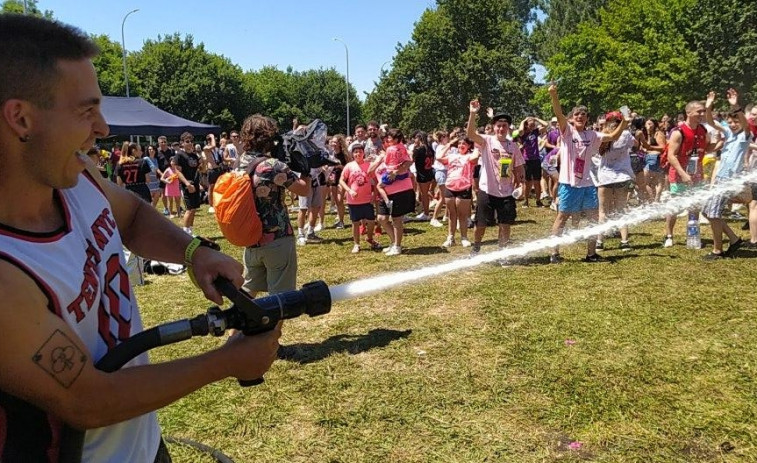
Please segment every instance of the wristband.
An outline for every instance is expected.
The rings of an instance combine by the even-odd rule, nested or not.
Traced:
[[[194,274],[192,260],[194,254],[199,247],[207,247],[219,251],[220,247],[218,244],[205,238],[201,237],[195,236],[186,247],[184,255],[185,265],[190,279],[195,286],[199,287]]]

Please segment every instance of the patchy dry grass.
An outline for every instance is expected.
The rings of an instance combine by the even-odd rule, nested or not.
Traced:
[[[668,249],[661,248],[662,223],[654,222],[632,228],[633,252],[613,250],[619,240],[607,239],[609,261],[597,264],[579,262],[585,251],[583,244],[564,249],[565,264],[547,265],[546,252],[507,268],[490,265],[397,287],[381,294],[335,304],[329,315],[286,322],[282,355],[259,387],[241,389],[233,379],[210,385],[158,413],[165,434],[193,439],[222,450],[238,462],[701,462],[757,461],[757,386],[757,327],[754,298],[756,252],[741,251],[738,259],[707,263],[681,245]],[[353,257],[349,230],[324,230],[325,243],[299,248],[300,284],[320,278],[332,285],[386,272],[431,265],[468,254],[463,248],[441,249],[447,231],[412,222],[405,243],[407,253],[392,259],[366,250]],[[201,313],[210,305],[184,276],[149,277],[149,284],[137,289],[147,326]],[[513,237],[520,242],[547,236],[553,213],[547,209],[519,209],[520,224],[514,227]],[[151,352],[157,362],[199,353],[217,345],[221,340],[198,338]],[[204,462],[212,460],[180,445],[170,444],[176,462]],[[212,237],[219,236],[208,215],[199,216],[195,232]],[[226,252],[241,258],[241,251],[220,240]],[[494,232],[489,231],[484,252],[493,248]]]

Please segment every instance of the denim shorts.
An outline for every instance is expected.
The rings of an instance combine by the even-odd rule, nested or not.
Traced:
[[[435,173],[435,179],[438,185],[443,186],[446,184],[447,174],[447,170],[436,170]]]

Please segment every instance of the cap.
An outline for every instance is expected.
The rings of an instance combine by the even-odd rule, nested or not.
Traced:
[[[359,148],[365,149],[365,147],[364,143],[358,141],[354,141],[356,142],[351,143],[348,148],[348,149],[351,154],[354,150],[354,149]]]
[[[551,122],[558,122],[558,121],[557,117],[552,117],[551,120]]]
[[[501,119],[504,119],[508,124],[512,124],[512,118],[509,114],[502,112],[498,112],[492,117],[491,122],[493,123]]]
[[[615,120],[622,121],[623,117],[621,113],[617,111],[613,111],[605,114],[605,120],[608,121],[615,119]]]

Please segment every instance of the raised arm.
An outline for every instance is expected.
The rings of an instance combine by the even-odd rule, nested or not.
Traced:
[[[714,103],[716,99],[716,94],[714,91],[710,91],[708,94],[705,105],[706,114],[705,115],[707,123],[715,129],[720,132],[724,131],[723,127],[715,122],[712,113],[712,108]]]
[[[735,89],[731,88],[727,91],[727,98],[731,107],[731,111],[735,111],[739,120],[742,130],[749,130],[749,124],[743,109],[739,104],[738,97],[738,93]]]
[[[476,128],[476,123],[477,115],[480,109],[480,102],[477,100],[471,100],[469,107],[469,117],[466,129],[466,133],[467,137],[475,143],[481,145],[485,144],[485,140],[481,135],[477,133]]]
[[[564,115],[560,104],[558,95],[557,86],[555,83],[551,83],[548,89],[550,96],[553,111],[558,120],[558,126],[561,134],[565,132],[567,125],[567,119]]]

